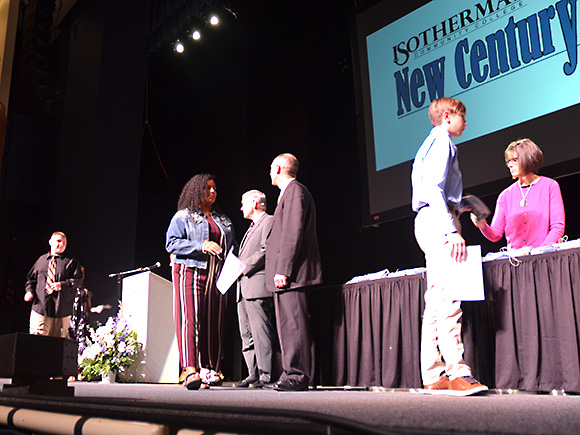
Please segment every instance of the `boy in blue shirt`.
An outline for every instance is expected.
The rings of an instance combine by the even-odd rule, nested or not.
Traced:
[[[415,158],[411,178],[413,191],[412,208],[417,214],[415,221],[415,233],[416,239],[426,258],[428,288],[425,294],[425,305],[422,327],[421,358],[421,371],[424,388],[430,392],[445,390],[449,394],[466,396],[489,389],[472,377],[470,368],[463,359],[463,344],[461,338],[461,303],[447,297],[445,289],[445,271],[439,259],[451,256],[455,261],[463,261],[466,257],[466,244],[461,235],[461,227],[458,219],[462,196],[462,178],[458,163],[457,148],[451,138],[460,137],[467,125],[465,120],[466,108],[458,99],[440,98],[433,101],[429,108],[429,118],[434,127],[419,149]]]

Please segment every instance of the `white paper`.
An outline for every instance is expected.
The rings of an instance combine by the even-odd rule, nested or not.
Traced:
[[[219,291],[224,295],[232,285],[238,278],[241,274],[243,266],[242,262],[230,251],[226,258],[220,274],[217,281],[216,285]]]
[[[484,290],[481,251],[481,246],[477,245],[467,246],[467,257],[465,261],[457,262],[448,256],[448,264],[444,266],[445,274],[445,288],[446,292],[453,300],[464,301],[480,301],[485,299]]]

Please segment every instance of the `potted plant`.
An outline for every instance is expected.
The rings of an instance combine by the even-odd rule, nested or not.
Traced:
[[[123,314],[121,303],[116,317],[110,317],[105,324],[96,329],[90,328],[90,337],[84,345],[79,357],[79,366],[83,377],[87,380],[94,380],[100,376],[105,382],[112,377],[112,382],[117,373],[128,369],[135,364],[136,360],[142,349],[142,345],[137,339],[137,334],[129,325]]]

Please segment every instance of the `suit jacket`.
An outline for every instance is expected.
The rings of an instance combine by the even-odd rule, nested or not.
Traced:
[[[275,292],[309,286],[322,283],[322,270],[316,230],[316,212],[313,199],[307,188],[296,180],[292,180],[288,185],[279,202],[273,217],[272,228],[266,242],[266,287],[271,292]],[[279,289],[275,287],[274,278],[275,273],[289,277],[289,286],[285,289]]]
[[[243,263],[242,275],[238,281],[238,301],[241,293],[245,299],[252,299],[259,298],[270,297],[273,295],[266,290],[265,279],[265,263],[266,239],[271,229],[273,220],[273,216],[264,213],[254,225],[247,232],[242,242],[239,252],[239,258]]]

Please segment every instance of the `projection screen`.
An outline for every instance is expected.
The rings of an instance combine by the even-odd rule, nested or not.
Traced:
[[[508,177],[502,152],[511,141],[525,137],[531,138],[542,148],[546,167],[552,167],[551,177],[580,167],[580,98],[580,86],[577,0],[474,1],[434,0],[430,2],[381,2],[356,16],[354,26],[356,53],[360,141],[364,152],[365,191],[367,195],[364,225],[373,225],[410,214],[411,187],[410,176],[412,161],[419,146],[432,128],[427,113],[430,101],[443,96],[460,99],[466,105],[468,125],[462,137],[454,140],[459,148],[459,159],[464,181],[464,190],[481,195],[492,194],[497,190],[498,181]]]

